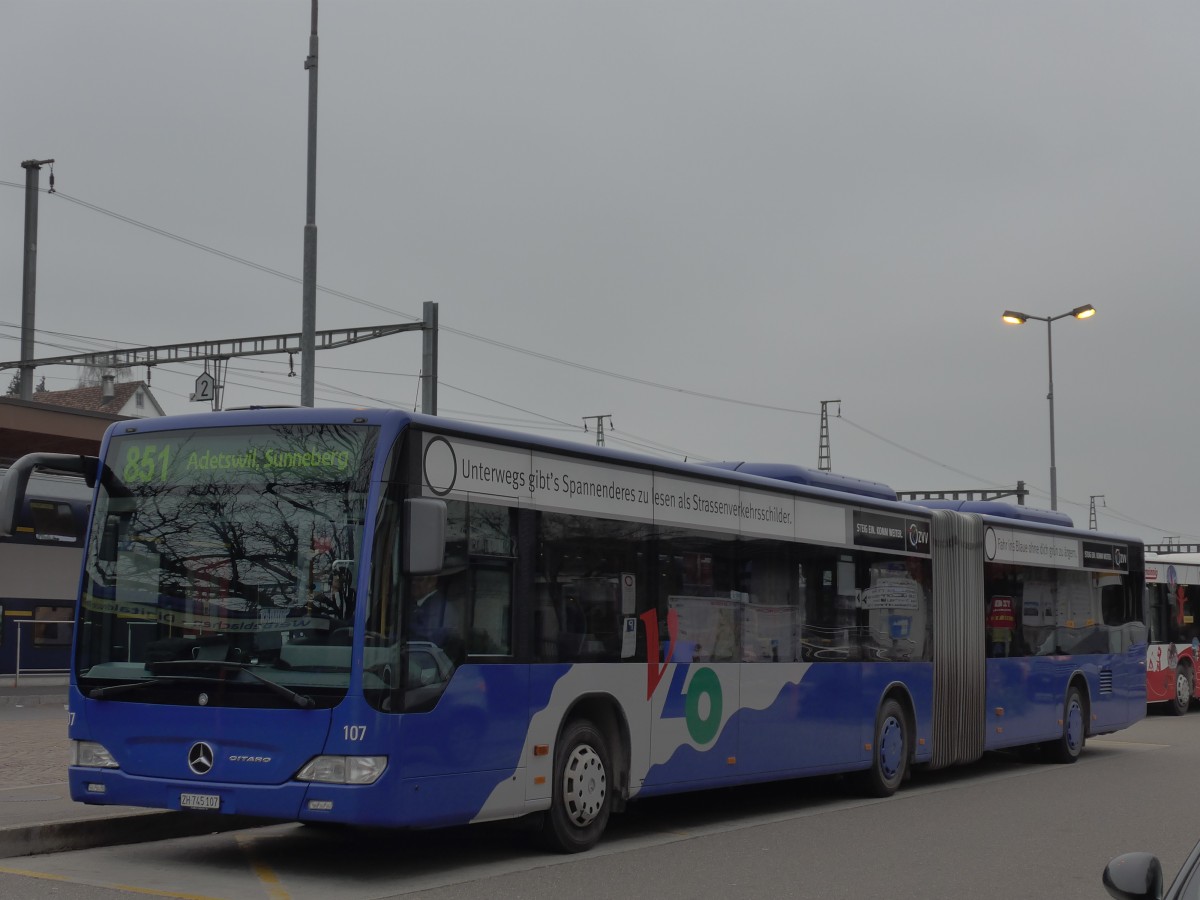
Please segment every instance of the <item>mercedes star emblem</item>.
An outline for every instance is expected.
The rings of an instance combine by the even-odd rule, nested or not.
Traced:
[[[214,763],[215,755],[212,747],[205,742],[197,742],[192,745],[188,752],[188,766],[196,775],[204,775],[211,771]]]

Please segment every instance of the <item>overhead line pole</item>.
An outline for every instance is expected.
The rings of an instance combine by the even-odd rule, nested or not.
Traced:
[[[423,344],[421,378],[422,392],[422,412],[431,415],[437,415],[438,357],[438,303],[426,300],[423,304],[423,320],[420,324],[423,334]]]
[[[311,0],[311,29],[308,56],[304,62],[309,74],[307,188],[306,223],[304,229],[301,353],[301,406],[314,407],[315,389],[316,268],[317,264],[317,228],[315,220],[316,162],[317,132],[317,83],[318,41],[317,28],[318,0]]]
[[[837,417],[840,417],[840,399],[820,401],[821,410],[820,417],[820,434],[818,464],[818,471],[831,471],[831,452],[829,436],[829,427],[827,406],[832,403],[838,403]]]
[[[53,159],[43,160],[27,160],[20,163],[26,171],[24,254],[22,306],[20,349],[21,356],[19,384],[19,400],[31,401],[33,394],[34,354],[37,238],[38,228],[38,188],[41,165],[54,163]],[[53,177],[51,177],[51,190],[53,190]]]
[[[605,431],[604,424],[605,419],[609,420],[609,428],[612,429],[611,418],[611,414],[601,414],[582,417],[585,423],[585,432],[588,431],[587,424],[588,421],[595,420],[596,424],[596,446],[603,447],[605,443],[604,438]]]

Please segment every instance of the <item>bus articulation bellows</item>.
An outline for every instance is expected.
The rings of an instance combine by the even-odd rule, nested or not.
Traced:
[[[885,486],[781,464],[689,465],[393,411],[274,409],[121,422],[108,429],[99,459],[37,455],[21,459],[0,488],[0,531],[30,470],[77,467],[96,489],[81,582],[70,692],[71,793],[85,803],[205,810],[304,821],[421,828],[528,816],[547,847],[583,851],[598,841],[612,812],[641,797],[761,781],[848,772],[871,795],[891,795],[915,766],[937,768],[976,760],[988,749],[1036,746],[1065,763],[1077,759],[1088,736],[1124,729],[1146,713],[1146,631],[1141,619],[1144,548],[1137,540],[1079,530],[999,505],[977,510],[905,505]]]

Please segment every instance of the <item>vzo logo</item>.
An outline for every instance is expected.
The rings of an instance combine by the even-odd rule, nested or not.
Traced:
[[[684,718],[690,736],[698,744],[709,744],[717,735],[722,721],[723,699],[721,684],[714,670],[708,667],[697,668],[689,681],[690,664],[677,664],[661,713],[661,719]],[[647,611],[640,616],[646,627],[648,653],[647,700],[652,697],[664,677],[675,646],[678,633],[678,616],[674,610],[668,610],[667,622],[669,638],[666,662],[659,663],[659,639],[656,611]]]

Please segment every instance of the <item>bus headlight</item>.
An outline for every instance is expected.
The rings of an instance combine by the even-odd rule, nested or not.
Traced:
[[[318,756],[306,763],[298,772],[295,777],[300,781],[341,784],[365,785],[372,784],[380,777],[386,767],[387,757],[383,756]]]
[[[70,765],[81,767],[106,768],[119,768],[119,765],[108,750],[102,745],[96,742],[71,740],[70,745]]]

